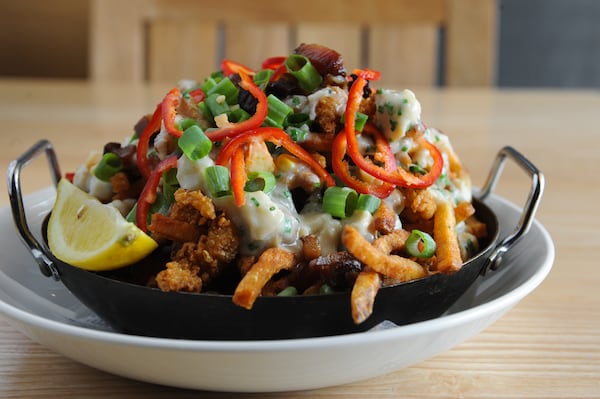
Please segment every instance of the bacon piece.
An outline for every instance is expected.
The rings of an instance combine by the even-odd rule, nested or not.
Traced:
[[[302,43],[295,49],[295,53],[306,56],[321,75],[325,75],[329,74],[333,75],[346,76],[346,71],[342,56],[336,51],[322,45],[316,44],[308,44]]]

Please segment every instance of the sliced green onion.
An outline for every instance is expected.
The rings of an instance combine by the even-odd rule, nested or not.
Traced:
[[[210,193],[213,197],[217,198],[231,194],[231,189],[229,171],[227,167],[219,165],[214,165],[206,168],[204,174],[205,179],[208,189]]]
[[[210,119],[213,117],[206,103],[206,100],[197,104],[197,107],[198,109],[206,119]]]
[[[358,112],[357,111],[355,118],[355,130],[359,132],[361,132],[363,129],[368,119],[368,115]],[[341,123],[344,124],[345,120],[343,114],[341,117]]]
[[[205,94],[209,92],[210,90],[216,86],[218,82],[215,78],[211,77],[207,78],[206,78],[204,82],[201,86],[201,88]]]
[[[260,171],[258,172],[252,172],[248,174],[248,180],[245,186],[244,190],[248,192],[262,191],[268,193],[273,190],[276,184],[276,180],[274,175],[270,172],[266,171]]]
[[[409,171],[412,173],[417,173],[423,175],[424,175],[427,173],[423,168],[416,164],[411,164],[409,167]]]
[[[196,125],[192,125],[184,131],[177,144],[189,160],[195,161],[204,157],[212,150],[212,141],[208,138],[200,127]]]
[[[296,287],[292,286],[288,286],[278,293],[277,296],[296,296],[298,293],[298,291]]]
[[[198,124],[195,119],[191,118],[184,118],[179,124],[180,129],[184,131],[185,130],[190,127],[194,125],[198,125]]]
[[[364,210],[369,212],[372,214],[379,208],[381,201],[380,199],[370,194],[360,194],[358,198],[356,209],[359,210]]]
[[[301,89],[308,93],[315,91],[320,86],[323,79],[322,77],[312,64],[308,58],[299,54],[292,54],[286,59],[285,63],[287,71],[297,79]]]
[[[278,98],[272,94],[269,94],[267,98],[268,109],[266,118],[263,124],[266,126],[282,128],[285,120],[287,116],[293,112],[293,109],[286,104]]]
[[[310,130],[297,127],[291,126],[286,128],[286,132],[294,141],[299,142],[304,141]]]
[[[233,123],[237,123],[241,122],[250,118],[250,114],[243,109],[241,108],[237,108],[233,110],[232,110],[228,116],[228,118],[229,122]]]
[[[176,190],[180,187],[176,176],[177,174],[177,168],[172,168],[162,175],[162,183],[163,191],[165,199],[170,206],[174,201],[174,194]]]
[[[205,100],[206,106],[210,112],[213,117],[215,117],[224,113],[229,113],[230,109],[229,105],[226,100],[226,96],[222,94],[213,93],[213,94],[207,96]]]
[[[331,294],[335,292],[332,287],[327,284],[322,284],[319,290],[320,295],[321,294]]]
[[[207,91],[205,91],[206,95],[209,96],[215,94],[221,95],[225,96],[227,104],[232,105],[238,103],[238,98],[239,90],[232,81],[228,78],[223,78]]]
[[[269,69],[265,69],[256,73],[253,78],[254,83],[260,88],[264,91],[272,76],[274,72],[274,71]]]
[[[99,162],[96,166],[94,170],[94,174],[98,179],[103,181],[108,182],[113,175],[121,170],[123,166],[120,157],[114,153],[109,152],[105,153]]]
[[[342,187],[334,186],[326,189],[323,198],[323,211],[337,218],[344,218],[350,216],[355,211],[358,195],[356,191],[348,187]]]
[[[422,258],[428,258],[434,255],[436,250],[436,243],[434,239],[429,234],[416,229],[411,231],[411,233],[407,239],[405,243],[406,252],[411,256]]]
[[[284,122],[284,126],[288,126],[299,127],[306,125],[310,123],[310,119],[309,114],[303,113],[290,113],[286,118]]]

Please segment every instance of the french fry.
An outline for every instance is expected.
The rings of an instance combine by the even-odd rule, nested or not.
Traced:
[[[387,255],[376,248],[369,242],[352,226],[346,225],[342,231],[342,242],[346,248],[355,258],[375,271],[399,281],[407,281],[423,277],[428,273],[424,267],[410,259],[394,255]]]
[[[355,324],[359,324],[365,321],[371,314],[373,310],[374,301],[378,291],[382,284],[382,280],[378,272],[366,270],[359,273],[352,288],[351,297],[351,311],[353,320]]]
[[[237,305],[250,310],[266,283],[270,280],[273,275],[282,270],[291,268],[295,265],[296,261],[294,254],[286,250],[279,248],[269,248],[262,253],[258,259],[247,272],[237,286],[233,296],[233,302]]]
[[[436,251],[436,256],[438,261],[437,266],[438,271],[444,273],[452,273],[458,271],[462,265],[462,259],[456,233],[456,221],[453,207],[447,202],[440,203],[434,217],[434,238],[437,244]]]
[[[373,241],[373,246],[385,254],[388,255],[393,252],[403,249],[406,241],[410,234],[408,231],[402,229],[398,229],[389,234],[383,235],[379,237]]]
[[[455,207],[454,211],[456,222],[457,224],[465,220],[471,216],[475,213],[475,209],[473,205],[469,202],[463,201],[465,202],[461,202]]]

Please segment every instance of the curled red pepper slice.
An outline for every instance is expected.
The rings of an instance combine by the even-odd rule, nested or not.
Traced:
[[[237,207],[242,207],[245,203],[245,195],[244,190],[247,177],[245,169],[244,149],[242,147],[238,147],[233,154],[230,164],[231,187]]]
[[[147,219],[150,207],[156,200],[157,192],[156,192],[161,179],[162,175],[169,170],[177,167],[178,157],[177,155],[171,155],[160,162],[152,172],[148,178],[144,187],[138,199],[136,211],[136,224],[142,231],[147,232]]]
[[[279,67],[283,65],[287,57],[285,56],[273,56],[275,57],[270,57],[266,59],[262,62],[261,67],[263,69],[277,70]]]
[[[215,161],[216,164],[226,166],[228,162],[233,162],[237,152],[239,157],[239,150],[244,148],[244,146],[253,140],[267,141],[272,143],[277,146],[282,146],[288,151],[310,167],[327,186],[335,186],[335,181],[331,175],[304,149],[294,142],[287,133],[280,129],[272,127],[263,127],[245,132],[231,139],[221,150]],[[240,177],[240,166],[237,160],[235,165],[230,166],[232,185],[234,181],[239,181]],[[243,195],[243,192],[237,193],[232,189],[236,198],[236,203],[245,203],[238,196]],[[245,174],[241,179],[245,180]]]
[[[255,72],[250,68],[238,62],[226,59],[223,59],[220,65],[221,70],[225,76],[231,76],[231,75],[244,73],[248,75],[254,75]]]
[[[149,163],[148,157],[149,145],[152,135],[160,129],[162,114],[162,108],[161,104],[158,104],[150,120],[138,138],[138,143],[136,149],[136,158],[138,169],[144,178],[148,178],[151,173],[151,167]]]
[[[192,90],[188,93],[194,104],[197,104],[203,101],[204,101],[205,97],[206,97],[204,92],[202,89],[198,88],[193,90]]]
[[[378,179],[374,182],[368,182],[353,176],[350,171],[349,165],[344,159],[347,149],[347,141],[345,133],[340,133],[335,138],[332,145],[331,156],[332,168],[337,177],[350,187],[362,194],[370,194],[382,199],[388,197],[396,186]],[[366,125],[363,133],[371,134],[374,137],[377,151],[376,157],[380,158],[384,163],[384,167],[386,171],[390,172],[394,170],[396,164],[394,156],[385,138],[381,133],[371,125]]]
[[[267,115],[268,109],[267,98],[264,92],[256,85],[251,77],[243,71],[240,71],[241,81],[239,86],[251,93],[258,101],[254,115],[244,121],[227,126],[211,131],[206,132],[207,137],[214,142],[235,136],[246,131],[257,128],[263,123]]]
[[[433,160],[433,164],[429,170],[425,174],[419,175],[413,174],[401,167],[396,167],[394,171],[389,171],[375,164],[369,159],[364,157],[360,152],[355,130],[355,118],[360,104],[363,91],[368,79],[377,78],[379,74],[374,71],[367,70],[359,72],[358,76],[353,83],[348,96],[346,110],[344,118],[345,125],[344,129],[347,141],[347,152],[357,166],[374,177],[397,186],[408,188],[425,188],[431,186],[441,174],[443,166],[443,158],[440,152],[435,145],[427,141],[421,133],[416,136],[417,144],[426,149],[430,154]]]
[[[181,94],[179,88],[173,88],[164,98],[162,102],[162,111],[163,123],[167,132],[172,135],[176,137],[180,137],[183,133],[182,131],[176,123],[177,109],[179,106],[181,99]]]

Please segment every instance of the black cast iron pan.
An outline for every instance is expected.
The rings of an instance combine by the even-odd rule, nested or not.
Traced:
[[[500,150],[487,180],[474,204],[479,219],[487,224],[489,240],[482,245],[479,254],[465,263],[459,272],[450,275],[436,274],[418,280],[382,288],[377,295],[372,315],[359,326],[352,322],[349,293],[284,297],[259,297],[250,311],[233,304],[231,296],[205,293],[199,294],[167,292],[117,280],[106,275],[87,271],[64,263],[53,257],[44,242],[38,241],[29,230],[23,205],[20,177],[20,170],[40,153],[46,152],[55,185],[61,177],[54,150],[48,141],[42,140],[9,165],[9,193],[13,215],[19,234],[37,262],[43,274],[61,281],[77,298],[118,331],[131,334],[160,337],[213,340],[253,340],[302,338],[334,335],[365,331],[386,320],[401,325],[439,317],[485,272],[498,266],[503,254],[528,231],[540,201],[544,183],[543,174],[517,151],[508,146]],[[511,158],[530,175],[532,182],[531,190],[519,222],[512,234],[500,241],[498,221],[492,210],[484,202],[495,186],[506,158]]]

